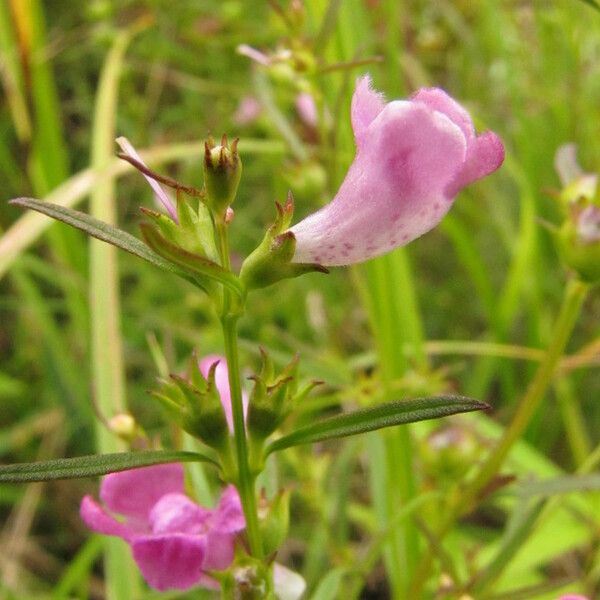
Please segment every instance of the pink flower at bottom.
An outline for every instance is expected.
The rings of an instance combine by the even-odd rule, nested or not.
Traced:
[[[217,589],[219,584],[205,572],[224,570],[230,565],[234,557],[235,536],[246,527],[238,492],[233,486],[227,486],[214,510],[206,509],[193,502],[184,492],[184,470],[182,464],[168,464],[148,467],[111,474],[104,478],[100,487],[100,497],[106,509],[89,496],[83,498],[80,509],[81,517],[88,527],[98,533],[120,537],[131,546],[133,556],[143,576],[150,586],[161,591],[172,589],[187,589],[197,585]],[[125,517],[122,521],[115,518],[112,513]]]
[[[460,190],[471,183],[495,171],[504,160],[504,149],[501,140],[492,132],[476,135],[471,118],[465,109],[442,90],[437,88],[421,88],[409,100],[385,102],[382,95],[372,90],[369,76],[358,79],[352,101],[351,118],[357,149],[357,154],[335,198],[327,205],[291,228],[297,242],[293,261],[299,263],[317,263],[327,266],[346,265],[364,261],[409,243],[437,225],[448,211]]]

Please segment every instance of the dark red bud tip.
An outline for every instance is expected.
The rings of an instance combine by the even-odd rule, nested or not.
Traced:
[[[294,199],[291,190],[289,190],[287,195],[287,199],[285,208],[287,213],[288,212],[293,211],[294,205]]]

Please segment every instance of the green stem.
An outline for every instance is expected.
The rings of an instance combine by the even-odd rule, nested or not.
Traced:
[[[554,330],[554,336],[538,369],[503,436],[486,460],[475,477],[464,489],[451,504],[437,533],[438,543],[442,539],[459,517],[472,509],[480,494],[498,472],[514,444],[525,431],[551,384],[558,364],[573,330],[583,302],[590,287],[576,278],[568,282],[563,302]],[[420,597],[430,568],[433,556],[430,550],[421,561],[411,588],[411,597]]]
[[[495,449],[489,456],[476,477],[461,495],[460,502],[464,510],[475,499],[478,494],[493,478],[500,468],[513,445],[525,431],[546,393],[552,381],[558,363],[564,351],[578,317],[581,306],[588,290],[588,285],[574,278],[568,284],[562,306],[554,330],[554,336],[549,347],[512,420]]]
[[[255,476],[250,472],[248,457],[248,441],[246,435],[243,408],[237,334],[237,322],[241,313],[234,304],[230,291],[223,287],[223,298],[222,309],[220,317],[224,340],[225,353],[228,369],[234,431],[234,439],[237,462],[237,486],[244,512],[246,523],[246,530],[251,554],[259,559],[263,559],[263,550],[260,535],[255,492]],[[217,221],[216,228],[220,255],[223,267],[230,271],[231,267],[226,224]]]

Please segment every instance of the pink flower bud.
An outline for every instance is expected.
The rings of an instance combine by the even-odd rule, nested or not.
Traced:
[[[407,244],[436,226],[450,208],[458,192],[467,185],[495,171],[504,161],[504,147],[498,136],[490,131],[477,137],[470,115],[460,105],[439,88],[420,89],[410,100],[385,103],[382,95],[372,90],[370,76],[358,79],[352,102],[352,122],[357,148],[357,154],[335,198],[327,205],[291,228],[297,240],[294,262],[336,266],[361,262]]]

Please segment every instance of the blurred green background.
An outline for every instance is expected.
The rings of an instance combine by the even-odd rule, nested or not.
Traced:
[[[559,222],[554,154],[563,143],[576,142],[584,171],[597,171],[600,163],[600,12],[581,1],[483,1],[311,0],[274,3],[235,0],[119,1],[4,0],[0,5],[0,177],[3,199],[29,195],[75,206],[99,215],[136,234],[140,206],[154,202],[142,178],[113,158],[115,135],[126,135],[157,170],[199,187],[202,183],[202,142],[208,134],[240,137],[244,173],[230,239],[240,258],[255,248],[274,213],[273,202],[294,191],[297,220],[332,198],[354,154],[348,109],[355,78],[367,72],[388,98],[404,97],[421,86],[441,86],[471,110],[478,128],[495,130],[506,144],[507,162],[498,173],[464,191],[441,226],[405,249],[362,266],[306,276],[256,293],[240,328],[245,365],[256,368],[260,343],[282,363],[299,351],[302,377],[326,381],[323,395],[308,400],[297,420],[306,420],[319,411],[447,390],[475,396],[493,405],[491,416],[455,421],[461,435],[472,436],[481,452],[510,417],[550,337],[568,276],[541,221]],[[201,354],[221,351],[220,333],[207,300],[185,283],[157,272],[131,256],[98,249],[79,233],[1,202],[0,212],[0,461],[5,463],[93,453],[118,447],[97,423],[96,412],[106,419],[127,406],[147,431],[168,446],[184,444],[147,395],[161,369],[180,370],[194,347]],[[409,498],[431,489],[444,492],[479,456],[467,453],[449,466],[429,446],[436,423],[391,440],[383,436],[291,452],[264,480],[293,486],[291,539],[279,558],[305,575],[312,598],[339,598],[344,573],[361,564],[379,527]],[[102,541],[88,535],[77,514],[81,496],[96,491],[96,481],[82,481],[0,487],[0,591],[8,598],[103,598]],[[545,478],[575,471],[600,441],[599,402],[600,296],[590,293],[559,374],[506,472]],[[597,497],[569,493],[559,497],[564,506],[490,588],[474,598],[553,598],[562,590],[595,590],[600,576],[598,519],[590,520]],[[449,540],[450,561],[432,579],[429,592],[441,598],[439,574],[454,570],[463,582],[484,565],[519,503],[510,494],[486,505]],[[392,557],[376,547],[357,587],[363,598],[401,598],[402,574],[390,575]],[[106,597],[159,598],[127,583],[134,576],[118,563]],[[295,107],[298,94],[309,92],[316,101],[318,124],[304,122]],[[240,43],[255,47],[273,59],[271,66],[260,66],[236,51]],[[397,544],[409,544],[416,534],[399,529]],[[427,544],[421,527],[412,558]],[[406,471],[413,472],[413,480],[393,490]],[[242,108],[257,108],[251,119]]]

